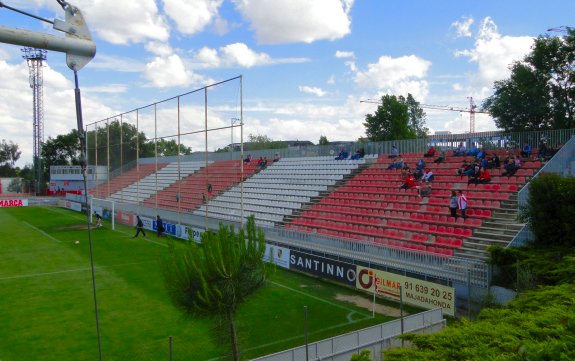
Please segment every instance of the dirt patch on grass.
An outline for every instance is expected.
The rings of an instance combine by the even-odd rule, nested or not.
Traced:
[[[64,226],[60,227],[54,229],[58,231],[75,230],[87,230],[88,228],[87,224],[79,224],[75,225]]]
[[[373,300],[362,297],[361,296],[337,294],[335,298],[340,301],[348,302],[353,304],[358,307],[363,308],[371,312],[373,308]],[[376,302],[375,308],[375,312],[379,314],[394,317],[399,317],[401,316],[399,308],[378,304]],[[404,311],[404,316],[408,315],[408,313]]]

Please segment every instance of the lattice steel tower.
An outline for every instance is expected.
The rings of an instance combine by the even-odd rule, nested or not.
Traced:
[[[21,49],[24,54],[22,58],[26,59],[29,67],[29,82],[33,92],[33,141],[34,147],[33,152],[35,172],[35,194],[40,195],[42,188],[42,166],[41,161],[42,145],[44,141],[44,128],[43,89],[43,62],[46,58],[47,51],[45,50],[26,47]]]

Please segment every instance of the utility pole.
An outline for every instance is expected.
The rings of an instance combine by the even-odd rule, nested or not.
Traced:
[[[43,63],[46,59],[47,50],[37,49],[29,47],[25,47],[21,49],[24,54],[22,58],[26,59],[29,69],[29,81],[33,94],[33,160],[35,172],[35,195],[40,196],[42,189],[43,178],[42,163],[41,159],[42,153],[42,147],[44,140],[44,120],[43,97]]]

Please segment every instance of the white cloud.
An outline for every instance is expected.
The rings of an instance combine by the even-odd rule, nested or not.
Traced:
[[[326,93],[325,91],[318,87],[303,86],[299,86],[298,88],[300,92],[311,94],[315,95],[319,97],[323,97]]]
[[[235,0],[236,7],[251,24],[257,39],[260,43],[271,44],[277,44],[299,42],[311,43],[320,40],[334,40],[342,38],[350,33],[351,20],[349,13],[353,4],[353,0],[316,0],[312,1],[306,0]]]
[[[105,54],[99,54],[86,66],[92,69],[98,69],[115,71],[122,72],[139,72],[143,71],[145,67],[145,63],[139,61],[135,59],[131,58],[122,57]]]
[[[335,75],[331,75],[328,79],[327,81],[328,82],[326,83],[331,85],[335,84],[336,80],[336,79]]]
[[[191,35],[200,32],[217,17],[219,8],[223,2],[223,0],[163,0],[164,8],[165,12],[176,24],[178,30],[184,34]]]
[[[176,54],[173,54],[167,57],[157,57],[151,62],[146,65],[144,76],[154,86],[162,88],[167,87],[183,87],[193,85],[203,85],[207,80],[202,76],[195,73],[187,69],[180,56]]]
[[[250,68],[257,66],[262,66],[278,64],[307,62],[310,59],[302,58],[273,58],[268,54],[261,52],[257,52],[251,49],[245,43],[233,43],[219,48],[219,50],[213,49],[206,47],[201,48],[194,56],[193,61],[196,67],[201,68],[237,67]]]
[[[478,35],[477,35],[474,48],[454,52],[455,56],[468,57],[469,61],[477,63],[478,69],[477,73],[473,75],[471,80],[473,88],[480,93],[481,97],[487,96],[490,92],[494,81],[501,80],[506,78],[510,75],[509,66],[514,61],[520,60],[529,52],[534,39],[528,36],[515,37],[509,36],[502,36],[498,31],[496,24],[490,17],[486,17],[481,23]]]
[[[355,79],[356,83],[361,86],[367,88],[376,89],[381,93],[386,93],[402,95],[406,95],[410,93],[419,101],[424,101],[428,93],[428,82],[422,79],[427,75],[431,62],[413,55],[394,58],[387,56],[380,57],[377,63],[368,64],[366,71],[359,70],[356,72]]]
[[[97,1],[85,1],[78,5],[82,10],[90,27],[94,31],[103,39],[114,44],[121,44],[138,43],[151,40],[163,41],[164,42],[169,39],[169,28],[164,17],[160,14],[155,0],[124,1],[110,0],[101,0]]]
[[[456,35],[458,37],[470,37],[473,35],[472,34],[470,30],[471,25],[474,23],[474,19],[470,17],[469,18],[463,17],[462,21],[456,21],[451,24],[451,27],[455,29]]]
[[[145,45],[145,49],[150,52],[158,56],[163,57],[172,55],[174,51],[168,43],[157,41],[150,41]]]
[[[336,51],[335,56],[337,58],[355,58],[354,52],[350,51],[338,51],[340,50]]]

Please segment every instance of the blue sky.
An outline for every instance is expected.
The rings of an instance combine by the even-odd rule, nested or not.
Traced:
[[[360,103],[361,99],[378,98],[385,94],[407,95],[410,91],[420,103],[467,108],[469,96],[479,103],[492,93],[493,82],[508,77],[508,65],[528,53],[534,37],[545,34],[548,28],[574,25],[575,1],[569,0],[485,0],[481,1],[431,0],[396,1],[383,0],[147,0],[129,1],[79,0],[71,2],[83,11],[98,48],[96,58],[79,72],[86,124],[225,79],[243,75],[245,134],[264,134],[275,140],[290,139],[310,140],[316,144],[322,134],[330,140],[354,140],[364,135],[364,115],[374,111],[375,105]],[[32,94],[28,85],[28,70],[18,46],[0,45],[0,137],[18,143],[23,151],[21,163],[30,163],[32,156]],[[68,132],[76,124],[73,101],[73,77],[61,54],[49,52],[44,74],[45,118],[45,138]],[[469,114],[426,109],[428,126],[432,131],[445,130],[463,132],[469,129]],[[51,19],[64,17],[56,0],[6,0],[5,4]],[[0,25],[58,34],[43,23],[0,8]],[[214,134],[209,145],[211,150],[229,144],[229,132]],[[496,129],[488,115],[477,114],[476,126],[477,131]],[[229,114],[214,117],[213,126],[229,125]],[[200,147],[189,138],[191,147]]]

